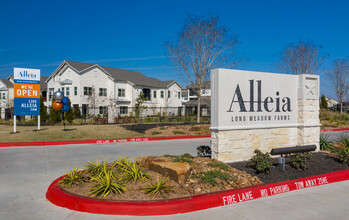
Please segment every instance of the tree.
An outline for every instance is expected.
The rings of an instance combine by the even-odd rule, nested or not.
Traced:
[[[328,104],[325,96],[323,95],[325,94],[322,94],[321,99],[320,108],[325,109],[327,110],[328,108]]]
[[[46,122],[47,118],[47,108],[44,104],[43,98],[44,97],[40,96],[40,123],[42,123]]]
[[[58,123],[56,122],[61,122],[62,118],[61,120],[61,110],[57,110],[53,109],[52,105],[55,101],[54,97],[52,100],[52,103],[50,109],[50,121],[53,122]]]
[[[74,110],[74,117],[76,118],[80,118],[81,116],[81,112],[79,107],[77,106],[75,106],[73,112]]]
[[[300,41],[296,43],[291,43],[286,46],[281,53],[279,58],[279,62],[277,63],[276,67],[279,71],[284,72],[290,74],[317,74],[317,71],[323,63],[327,56],[328,55],[320,55],[320,51],[322,47],[318,45],[315,45],[312,41],[308,40],[309,41]]]
[[[348,91],[349,87],[349,60],[347,59],[336,59],[333,64],[333,68],[331,72],[329,73],[329,77],[331,82],[332,88],[335,90],[337,98],[340,103],[340,111],[342,115],[342,106],[343,100]]]
[[[138,117],[142,118],[142,112],[143,110],[146,106],[143,105],[144,102],[148,100],[144,95],[143,91],[142,93],[141,91],[139,95],[137,98],[135,103],[135,107],[136,117]]]
[[[70,107],[68,111],[64,113],[65,115],[65,120],[66,120],[71,123],[74,119],[75,117],[73,109],[71,107],[71,103],[70,98],[67,104],[70,106],[68,107]]]
[[[87,99],[90,103],[91,108],[93,109],[94,115],[96,115],[96,107],[98,99],[98,95],[95,90],[94,86],[92,86],[92,88],[91,92],[88,93],[88,95]]]
[[[220,23],[219,17],[207,17],[189,15],[185,21],[183,28],[175,40],[166,42],[165,43],[169,59],[178,70],[185,83],[194,85],[194,89],[197,94],[198,99],[197,110],[198,108],[197,122],[200,122],[200,110],[201,92],[204,82],[209,80],[211,70],[215,68],[231,68],[237,65],[239,61],[236,57],[236,47],[239,43],[237,37],[229,35],[227,28]]]

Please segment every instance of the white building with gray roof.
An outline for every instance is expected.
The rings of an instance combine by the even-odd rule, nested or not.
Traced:
[[[13,82],[12,82],[8,79],[0,79],[0,119],[9,118],[11,113],[11,108],[13,107],[14,91],[13,93],[14,87]]]
[[[65,60],[60,65],[51,75],[46,81],[47,84],[48,98],[44,105],[51,106],[54,92],[60,90],[70,98],[72,106],[76,108],[79,107],[82,111],[82,115],[93,114],[99,114],[103,115],[108,114],[108,121],[113,123],[114,117],[119,115],[124,116],[129,115],[136,104],[136,100],[142,91],[147,100],[143,105],[151,108],[146,109],[148,115],[157,114],[156,112],[148,112],[160,108],[173,109],[180,108],[182,107],[181,93],[183,88],[175,81],[162,81],[158,79],[145,76],[139,72],[109,67],[101,66],[97,64],[90,64]],[[117,112],[114,111],[116,108]]]

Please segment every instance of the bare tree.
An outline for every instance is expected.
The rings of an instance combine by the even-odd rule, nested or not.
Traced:
[[[342,106],[343,100],[348,91],[349,87],[349,60],[347,59],[336,59],[333,64],[333,69],[328,75],[330,79],[332,86],[336,93],[337,98],[340,103],[340,109],[342,115]]]
[[[98,99],[98,95],[96,91],[95,92],[95,88],[96,87],[92,86],[91,91],[86,91],[88,92],[88,96],[87,99],[90,104],[91,108],[92,108],[94,113],[92,114],[96,115],[96,110],[95,108],[97,104]]]
[[[230,68],[236,66],[240,60],[236,58],[236,47],[239,43],[237,37],[229,35],[227,28],[222,25],[219,20],[219,17],[207,17],[189,15],[185,21],[183,28],[175,40],[164,43],[167,49],[168,59],[178,68],[179,72],[185,83],[193,85],[198,98],[197,109],[197,122],[200,122],[200,110],[201,92],[204,82],[210,79],[210,70],[216,68]]]
[[[323,62],[327,57],[327,55],[320,55],[320,51],[322,47],[318,45],[315,45],[312,41],[308,40],[309,41],[300,41],[296,43],[291,43],[285,47],[281,53],[279,60],[276,66],[277,70],[290,74],[316,74],[318,69],[323,63]]]

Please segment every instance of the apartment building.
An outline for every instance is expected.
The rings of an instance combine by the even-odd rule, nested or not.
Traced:
[[[97,64],[91,64],[65,60],[60,65],[51,75],[46,81],[47,85],[48,98],[44,105],[48,106],[52,106],[52,98],[55,91],[61,91],[70,98],[73,108],[81,108],[83,115],[94,114],[108,115],[108,121],[113,123],[113,118],[119,115],[124,116],[130,114],[130,109],[135,108],[136,100],[142,92],[147,99],[143,105],[149,107],[146,114],[157,114],[152,109],[165,108],[170,109],[182,108],[182,87],[177,81],[164,81],[154,78],[148,77],[138,72],[110,67],[101,66]]]

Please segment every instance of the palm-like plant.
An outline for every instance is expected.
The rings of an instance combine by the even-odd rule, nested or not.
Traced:
[[[126,187],[118,181],[114,180],[114,178],[111,170],[104,170],[100,175],[93,177],[91,177],[91,180],[98,182],[95,186],[90,189],[89,193],[93,196],[102,196],[103,198],[110,194],[121,194],[126,191],[127,191]]]
[[[82,183],[87,181],[87,179],[84,175],[83,177],[83,173],[79,171],[74,166],[74,169],[64,174],[68,175],[61,180],[59,181],[60,185],[66,188],[71,188],[78,185],[81,185]]]
[[[120,169],[125,173],[123,177],[126,181],[131,181],[135,182],[138,180],[144,181],[145,180],[150,178],[150,175],[145,171],[137,164],[136,163],[132,163],[127,166],[124,166],[124,167]]]
[[[122,178],[127,181],[131,181],[135,182],[138,180],[144,181],[145,180],[150,178],[150,176],[147,172],[143,170],[141,166],[131,159],[129,159],[126,157],[123,158],[119,157],[119,160],[114,162],[113,167],[116,167],[119,172],[124,174]]]
[[[154,196],[154,197],[160,194],[167,193],[171,192],[173,187],[167,185],[169,180],[167,177],[163,177],[160,179],[159,180],[159,176],[157,176],[157,179],[153,181],[148,181],[150,184],[151,185],[142,189],[150,196]]]
[[[333,147],[329,140],[329,136],[327,135],[320,135],[320,149],[323,150],[331,150]]]
[[[101,172],[102,174],[103,168],[106,164],[107,166],[107,162],[105,160],[101,161],[103,160],[97,158],[96,161],[97,162],[92,161],[88,161],[88,164],[83,166],[87,167],[86,172],[92,175],[92,176],[96,176],[100,174]]]

